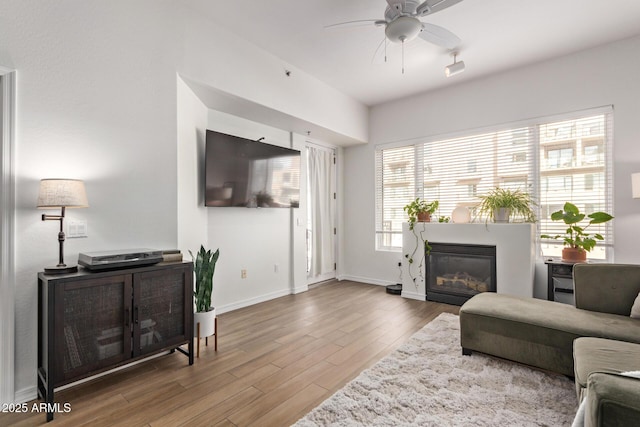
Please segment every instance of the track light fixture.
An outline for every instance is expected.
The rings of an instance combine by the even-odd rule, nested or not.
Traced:
[[[457,52],[453,53],[454,60],[453,64],[451,64],[445,67],[445,76],[448,77],[458,74],[464,71],[465,70],[465,66],[464,61],[461,61],[457,62]]]

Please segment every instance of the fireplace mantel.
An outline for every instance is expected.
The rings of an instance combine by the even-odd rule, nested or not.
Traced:
[[[496,245],[496,276],[497,292],[510,295],[532,297],[534,296],[535,242],[535,225],[530,223],[486,224],[482,223],[464,224],[442,223],[416,223],[414,229],[417,234],[432,242],[483,245]],[[413,231],[409,230],[409,223],[404,223],[403,229],[402,270],[403,285],[402,296],[407,298],[425,300],[425,266],[423,245],[419,245],[418,251],[414,256],[414,262],[410,264],[404,255],[413,253],[416,242]],[[411,278],[416,277],[415,284]]]

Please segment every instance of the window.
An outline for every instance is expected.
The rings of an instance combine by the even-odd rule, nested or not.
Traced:
[[[595,175],[593,174],[585,174],[584,177],[584,189],[587,191],[592,191],[594,188],[594,179]]]
[[[398,248],[402,246],[401,226],[406,219],[402,208],[416,197],[415,192],[415,163],[413,146],[391,148],[376,152],[376,172],[377,176],[376,183],[376,205],[384,208],[376,210],[376,230],[377,240],[376,247],[381,248]]]
[[[545,149],[546,169],[554,169],[565,168],[573,166],[574,156],[574,151],[573,147],[563,147],[549,147]]]
[[[527,159],[526,152],[519,152],[513,154],[513,162],[526,162]]]
[[[561,233],[566,226],[550,220],[550,214],[560,209],[569,200],[586,213],[602,210],[612,213],[612,178],[611,156],[612,108],[604,108],[558,120],[540,120],[524,125],[514,125],[490,132],[480,132],[468,136],[434,140],[422,140],[400,147],[379,147],[376,152],[376,249],[381,250],[399,250],[402,244],[401,232],[403,224],[407,219],[402,207],[417,197],[441,202],[436,215],[449,216],[455,207],[466,206],[473,212],[479,201],[478,197],[496,187],[518,189],[531,193],[537,202],[538,232],[552,235]],[[589,228],[603,235],[606,240],[597,245],[589,257],[605,259],[612,243],[611,222]],[[541,248],[545,256],[559,256],[562,246],[561,242],[544,241]]]

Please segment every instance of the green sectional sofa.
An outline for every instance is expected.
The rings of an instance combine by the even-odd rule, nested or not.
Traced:
[[[624,425],[614,423],[632,416],[640,421],[640,379],[619,376],[620,372],[640,370],[640,319],[630,317],[631,309],[640,291],[640,265],[604,264],[576,264],[573,271],[576,306],[544,300],[491,293],[478,294],[465,303],[460,310],[461,342],[463,354],[470,355],[474,350],[548,370],[576,378],[576,389],[580,400],[584,398],[584,388],[595,390],[586,394],[593,403],[587,413],[594,425]],[[623,401],[607,407],[610,396],[601,401],[599,394],[605,391]],[[620,394],[615,391],[616,384],[620,384]],[[626,390],[635,390],[630,395]]]

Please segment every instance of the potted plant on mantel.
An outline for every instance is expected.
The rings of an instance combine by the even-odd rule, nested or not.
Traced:
[[[589,234],[584,231],[591,225],[604,223],[614,218],[610,214],[603,212],[596,212],[586,215],[580,212],[577,206],[569,202],[566,202],[563,209],[552,213],[550,218],[554,221],[562,221],[568,226],[565,233],[553,236],[544,234],[540,238],[558,239],[562,239],[565,246],[562,251],[562,260],[566,262],[582,262],[586,261],[587,253],[596,246],[597,240],[604,240],[603,236],[599,233]],[[585,219],[585,217],[591,218],[589,223],[583,227],[577,224]]]
[[[194,325],[194,334],[199,333],[198,337],[207,337],[215,334],[215,329],[216,310],[211,304],[211,300],[213,285],[213,277],[217,260],[219,256],[219,249],[214,252],[207,250],[202,246],[195,257],[189,250],[194,264],[195,283],[194,302],[195,302]],[[198,324],[200,329],[198,330]]]
[[[430,203],[425,200],[418,198],[403,207],[404,211],[408,214],[410,227],[412,231],[416,222],[431,222],[431,216],[438,208],[439,204],[440,203],[436,200]]]
[[[536,222],[535,214],[533,210],[534,203],[529,194],[518,189],[513,190],[496,187],[495,189],[484,195],[480,196],[481,202],[477,209],[479,214],[488,218],[492,218],[496,223],[508,223],[511,217],[520,217],[526,222]]]

